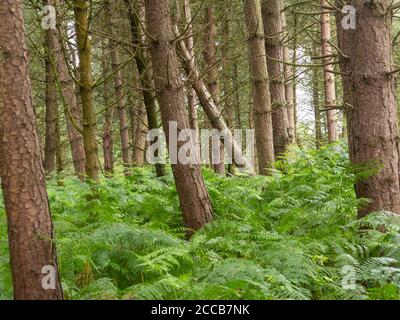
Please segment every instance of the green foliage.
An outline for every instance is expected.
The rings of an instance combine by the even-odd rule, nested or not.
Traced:
[[[363,177],[366,173],[350,166],[344,149],[337,144],[318,151],[300,150],[296,148],[289,150],[284,160],[278,162],[273,177],[242,177],[222,178],[205,169],[204,174],[215,213],[215,220],[186,241],[176,192],[171,175],[162,180],[155,178],[151,168],[135,169],[131,177],[119,175],[112,179],[103,179],[94,189],[74,178],[64,178],[62,186],[51,182],[48,187],[51,206],[55,223],[57,248],[64,291],[68,299],[400,299],[400,248],[399,243],[400,217],[388,212],[375,213],[359,221],[356,216],[357,208],[367,202],[355,198],[353,182]],[[12,298],[4,209],[1,207],[0,240],[0,299]],[[93,200],[87,200],[92,193],[97,194]]]

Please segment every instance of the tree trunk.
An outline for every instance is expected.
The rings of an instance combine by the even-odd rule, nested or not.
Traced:
[[[271,107],[269,87],[267,65],[265,54],[265,50],[264,33],[261,12],[261,5],[259,0],[245,0],[244,6],[245,18],[249,39],[249,57],[251,73],[252,89],[253,104],[255,127],[257,153],[259,173],[265,176],[269,174],[275,160],[274,156],[273,141],[273,135],[271,113]]]
[[[242,126],[241,112],[240,103],[239,82],[239,76],[238,65],[236,62],[234,65],[233,84],[233,85],[235,89],[235,118],[236,128],[242,129]]]
[[[288,131],[288,119],[285,94],[284,73],[282,62],[284,59],[283,53],[282,34],[283,30],[282,25],[280,0],[262,0],[262,14],[264,27],[268,72],[270,79],[270,88],[272,108],[272,115],[274,146],[275,156],[279,156],[285,152],[286,148],[290,142]]]
[[[186,48],[184,41],[178,41],[178,50],[180,54],[186,74],[194,89],[202,107],[211,123],[213,128],[225,133],[224,142],[225,147],[231,149],[233,154],[233,160],[235,164],[241,171],[250,175],[254,175],[254,170],[252,164],[243,156],[241,146],[235,141],[231,132],[220,113],[213,99],[200,75],[200,74],[189,53]],[[180,31],[176,30],[176,34]]]
[[[145,14],[143,5],[141,4],[132,5],[131,0],[124,0],[126,4],[131,30],[132,42],[134,49],[134,56],[140,78],[142,88],[142,92],[147,116],[149,130],[159,129],[159,126],[157,117],[156,98],[153,87],[153,81],[152,68],[147,65],[147,55],[144,49],[144,33],[142,29]],[[165,168],[163,164],[159,163],[155,165],[157,177],[165,176]]]
[[[312,70],[312,81],[313,103],[314,110],[315,126],[315,141],[316,149],[320,149],[322,144],[323,139],[322,134],[321,118],[320,107],[320,77],[319,70],[316,66]],[[313,42],[313,53],[312,53],[314,57],[318,55],[317,45]]]
[[[205,19],[204,24],[206,27],[206,33],[204,41],[204,58],[206,70],[206,82],[208,90],[210,93],[218,110],[220,110],[219,101],[220,103],[220,92],[218,78],[217,50],[216,46],[217,36],[216,20],[215,19],[213,6],[209,5],[205,10]],[[219,161],[211,161],[216,163],[212,163],[212,166],[215,172],[220,175],[225,175],[224,150],[223,141],[221,141],[219,146],[211,145],[211,153],[219,153]]]
[[[293,77],[292,67],[285,63],[283,67],[284,72],[285,84],[285,96],[287,108],[288,124],[288,134],[290,143],[296,143],[295,126],[295,114],[294,97],[294,93],[293,82],[297,81]],[[285,41],[287,41],[288,35],[286,20],[286,16],[283,10],[281,14],[282,18],[282,26],[285,36]],[[283,58],[285,62],[290,63],[290,56],[289,49],[288,45],[284,44],[283,49]]]
[[[146,141],[145,137],[146,127],[146,111],[143,100],[139,99],[137,103],[137,107],[135,108],[134,117],[133,116],[134,122],[134,126],[135,130],[133,144],[134,142],[134,150],[133,154],[134,164],[137,166],[143,166],[145,162],[145,153]]]
[[[200,133],[198,121],[198,116],[196,100],[196,95],[191,85],[189,84],[187,89],[188,111],[190,125],[191,129],[195,130],[196,134],[196,146],[200,155]],[[186,46],[192,58],[193,62],[195,61],[194,47],[192,17],[190,4],[190,0],[184,0],[184,11],[187,34],[185,41]]]
[[[74,0],[74,7],[75,23],[79,61],[79,65],[80,79],[79,84],[82,103],[83,117],[83,137],[86,160],[85,167],[87,177],[94,181],[98,181],[98,171],[99,167],[98,154],[98,148],[96,138],[96,115],[93,102],[93,95],[92,90],[93,84],[91,67],[91,43],[88,31],[89,26],[88,11],[88,3],[84,0]]]
[[[321,8],[321,43],[322,53],[324,68],[324,78],[325,100],[325,108],[331,108],[336,105],[335,77],[333,73],[334,67],[332,63],[334,59],[332,55],[332,49],[330,44],[331,38],[330,16],[329,9],[325,8],[328,4],[327,0],[320,0]],[[337,121],[336,110],[327,110],[327,118],[328,138],[330,142],[334,142],[338,139],[337,132]]]
[[[102,146],[103,150],[104,172],[106,177],[112,177],[114,173],[114,152],[113,129],[114,109],[114,105],[111,98],[111,82],[107,79],[110,70],[110,55],[107,49],[108,48],[106,39],[102,39],[102,69],[103,75],[107,80],[103,82],[103,96],[105,111],[105,115],[103,131],[103,142]]]
[[[45,30],[45,82],[46,86],[45,95],[45,120],[46,126],[45,141],[44,164],[45,173],[51,173],[55,171],[56,167],[57,132],[58,113],[58,109],[56,91],[57,91],[56,84],[56,77],[54,65],[56,64],[56,55],[58,44],[55,34],[55,29]],[[43,0],[43,5],[54,5],[54,1]]]
[[[114,14],[115,8],[111,0],[106,0],[105,6],[106,8],[106,19],[108,28],[108,32],[111,37],[109,41],[110,45],[111,65],[113,74],[115,95],[117,102],[118,114],[120,133],[122,154],[122,158],[125,168],[129,168],[132,162],[129,140],[129,125],[125,107],[126,103],[124,97],[122,83],[122,72],[120,68],[120,60],[117,41],[118,37],[118,31],[117,33]],[[129,171],[125,172],[129,174]]]
[[[57,66],[61,89],[61,96],[64,107],[64,114],[66,119],[67,131],[75,173],[82,181],[85,175],[85,152],[84,148],[81,124],[82,112],[78,103],[77,100],[75,83],[69,72],[68,62],[67,62],[70,57],[75,55],[74,52],[70,52],[67,45],[64,43],[62,37],[58,38],[59,43],[58,48],[60,51],[56,54]],[[59,35],[66,35],[61,24],[58,28]]]
[[[57,260],[55,246],[53,239],[53,229],[48,202],[44,172],[32,103],[31,86],[28,68],[28,51],[25,36],[23,14],[21,1],[11,0],[0,1],[0,140],[1,180],[8,221],[8,232],[12,274],[15,299],[44,300],[54,300],[62,299],[62,291],[58,275]],[[51,285],[53,289],[46,290],[47,285]],[[51,278],[50,282],[46,281],[46,275]]]
[[[165,133],[168,143],[170,134],[169,129],[170,122],[177,122],[178,134],[182,130],[190,128],[184,105],[184,97],[183,82],[180,75],[177,55],[173,41],[175,37],[173,30],[170,14],[169,1],[165,0],[148,0],[146,3],[146,20],[148,28],[148,32],[151,36],[150,49],[154,72],[154,79]],[[199,229],[212,220],[213,213],[208,193],[201,174],[201,168],[200,164],[192,164],[184,165],[178,160],[177,164],[172,164],[172,168],[178,193],[185,226],[189,229],[189,233]],[[184,143],[177,142],[178,148]]]
[[[356,184],[356,192],[358,197],[371,199],[371,203],[366,207],[359,210],[359,215],[363,216],[374,211],[385,210],[400,213],[399,158],[397,106],[395,96],[395,78],[393,72],[391,38],[391,14],[390,7],[391,1],[385,0],[373,3],[358,0],[348,2],[355,7],[357,15],[357,30],[345,30],[341,24],[342,15],[338,13],[337,19],[339,44],[341,52],[346,56],[340,56],[340,66],[343,77],[344,98],[347,106],[346,111],[350,159],[353,164],[360,164],[368,162],[381,164],[379,172],[371,177]]]

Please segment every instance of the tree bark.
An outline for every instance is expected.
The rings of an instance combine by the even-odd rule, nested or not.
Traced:
[[[380,169],[378,173],[365,180],[356,183],[356,193],[359,198],[367,198],[372,201],[367,207],[359,209],[359,215],[364,216],[374,211],[385,210],[400,213],[399,156],[398,127],[398,120],[395,93],[395,80],[392,62],[391,31],[391,12],[390,7],[391,1],[387,0],[371,3],[360,0],[346,2],[356,7],[356,30],[345,30],[341,24],[342,14],[338,13],[337,19],[339,47],[343,54],[340,58],[340,66],[343,77],[344,99],[347,106],[346,115],[348,126],[348,136],[350,159],[353,164],[374,163],[380,163]]]
[[[196,146],[198,151],[200,155],[200,133],[198,121],[198,113],[197,109],[196,96],[195,92],[189,83],[187,90],[188,111],[190,126],[196,133]],[[191,11],[190,0],[184,0],[184,11],[187,34],[185,41],[186,46],[192,58],[193,62],[195,62],[194,44],[193,35],[192,15]]]
[[[150,49],[154,71],[154,79],[165,133],[168,141],[170,133],[169,128],[170,122],[177,121],[178,133],[182,130],[190,128],[188,118],[185,112],[183,82],[180,75],[177,55],[173,41],[175,37],[170,14],[169,1],[165,0],[146,0],[146,20],[148,28],[148,32],[151,36]],[[172,164],[172,168],[179,198],[185,226],[189,229],[189,233],[199,229],[212,220],[213,213],[208,193],[201,174],[201,168],[200,164],[192,164],[184,165],[178,160],[177,164]],[[184,143],[178,142],[178,148]]]
[[[330,108],[336,104],[335,77],[333,71],[334,71],[332,51],[331,44],[330,46],[331,37],[330,16],[329,9],[325,8],[329,5],[328,4],[327,0],[320,0],[321,10],[321,43],[322,53],[324,68],[324,78],[325,100],[325,108]],[[334,142],[338,139],[337,126],[337,121],[336,110],[327,110],[327,118],[328,138],[330,142]]]
[[[123,164],[127,170],[132,162],[129,139],[129,125],[125,107],[126,103],[124,97],[122,82],[122,72],[120,68],[120,59],[117,40],[118,38],[118,33],[116,29],[115,17],[114,13],[115,9],[111,0],[105,0],[106,18],[108,28],[108,32],[111,37],[109,41],[110,47],[111,63],[114,81],[114,89],[117,102],[119,124]],[[129,174],[129,171],[124,172]]]
[[[286,148],[290,142],[288,131],[288,119],[285,94],[284,75],[283,65],[280,61],[284,60],[283,52],[282,35],[283,30],[282,25],[280,0],[262,0],[262,14],[263,18],[266,49],[267,58],[268,72],[270,79],[270,88],[272,108],[272,117],[274,140],[274,145],[275,157],[280,156],[285,152]]]
[[[82,103],[83,117],[83,135],[85,154],[86,159],[85,168],[86,174],[88,178],[94,181],[98,180],[99,161],[98,160],[98,148],[96,138],[96,115],[93,102],[93,95],[92,91],[93,87],[91,59],[91,41],[89,35],[88,2],[84,0],[74,0],[74,5],[75,25],[79,58],[79,65],[80,79],[79,84]]]
[[[103,142],[102,146],[103,150],[104,172],[106,177],[112,177],[114,173],[114,150],[113,131],[114,109],[114,105],[111,98],[111,83],[107,80],[103,84],[103,93],[104,107],[106,108],[105,113],[103,132]],[[102,67],[103,77],[107,78],[110,70],[110,55],[108,51],[107,40],[102,38]]]
[[[233,154],[233,160],[235,164],[241,171],[250,175],[254,175],[254,169],[251,163],[243,156],[241,146],[235,141],[231,132],[220,113],[220,112],[213,100],[213,99],[200,75],[200,74],[189,53],[183,40],[177,42],[179,52],[181,57],[186,74],[194,89],[201,105],[205,112],[214,129],[218,130],[225,133],[224,140],[224,146],[231,149]],[[179,33],[177,29],[175,33]]]
[[[251,73],[253,105],[257,153],[259,173],[265,176],[269,174],[275,160],[273,145],[273,134],[271,112],[271,107],[268,76],[267,65],[265,55],[265,49],[264,34],[261,10],[261,5],[259,0],[245,0],[244,7],[246,25],[249,38],[249,57]]]
[[[134,145],[133,159],[135,166],[143,166],[145,162],[146,134],[145,136],[146,130],[146,111],[144,103],[141,98],[137,103],[136,109],[133,116],[135,132],[133,141]]]
[[[61,96],[63,103],[67,129],[68,138],[71,150],[71,154],[73,162],[75,174],[79,179],[83,180],[85,175],[85,153],[83,141],[83,137],[80,131],[82,131],[81,125],[82,111],[77,101],[75,81],[70,74],[68,65],[70,57],[75,54],[68,49],[68,45],[64,43],[62,37],[65,33],[61,24],[58,25],[58,32],[59,36],[57,39],[59,43],[58,47],[59,52],[56,53],[57,67],[61,89]]]
[[[313,103],[315,123],[315,141],[316,149],[320,149],[323,141],[321,121],[320,104],[320,77],[319,70],[316,66],[312,70],[312,85],[313,99]],[[318,55],[317,45],[313,42],[313,53],[312,53],[314,57]]]
[[[55,34],[55,29],[45,30],[45,81],[46,88],[45,93],[45,120],[46,126],[45,141],[44,164],[45,172],[49,174],[55,171],[56,167],[57,134],[58,111],[57,98],[56,77],[54,65],[56,64],[56,55],[58,44]],[[54,1],[50,0],[43,0],[43,5],[54,5]]]
[[[204,24],[206,27],[206,34],[204,40],[204,58],[206,70],[206,82],[208,90],[210,93],[218,110],[220,110],[219,101],[220,103],[220,92],[218,78],[217,49],[216,44],[217,32],[216,21],[213,8],[210,4],[205,10],[205,15]],[[215,172],[220,175],[225,175],[224,150],[223,141],[220,141],[219,149],[218,146],[211,145],[211,153],[219,153],[219,162],[211,164]],[[215,158],[213,162],[215,162]]]
[[[285,63],[283,67],[285,82],[285,96],[287,108],[288,124],[288,131],[289,141],[291,144],[296,143],[296,136],[295,134],[296,130],[295,117],[294,94],[294,90],[293,83],[295,80],[293,77],[292,67]],[[285,62],[289,63],[291,62],[290,57],[289,49],[288,45],[284,44],[283,47],[283,58]],[[283,10],[281,14],[282,18],[282,26],[285,36],[286,41],[288,37],[288,33],[286,20],[286,16]]]
[[[32,103],[31,86],[28,68],[28,51],[25,36],[22,6],[22,2],[14,0],[5,0],[0,2],[0,138],[1,180],[8,222],[8,233],[14,293],[15,299],[38,300],[55,300],[62,299],[62,291],[58,275],[57,260],[55,246],[53,239],[53,229],[48,202],[44,172]],[[54,289],[46,290],[42,283],[46,274],[41,273],[46,266],[52,270],[54,283]]]
[[[132,4],[130,0],[124,0],[127,8],[131,31],[132,42],[134,49],[134,56],[140,78],[140,82],[142,87],[142,91],[147,117],[149,130],[159,129],[159,125],[157,117],[156,98],[153,86],[153,81],[152,68],[147,65],[148,55],[144,49],[144,34],[142,27],[145,21],[145,8],[142,3]],[[158,163],[155,166],[157,177],[165,176],[165,168],[163,164]]]

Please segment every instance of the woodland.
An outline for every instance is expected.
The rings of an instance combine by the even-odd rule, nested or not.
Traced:
[[[0,0],[0,300],[400,300],[400,167],[399,112],[400,92],[397,87],[400,64],[400,1],[392,0]]]

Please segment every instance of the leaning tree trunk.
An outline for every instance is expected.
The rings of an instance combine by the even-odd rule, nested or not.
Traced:
[[[120,65],[119,47],[117,42],[118,38],[118,33],[116,29],[115,16],[113,12],[117,9],[110,0],[105,0],[106,14],[106,19],[108,27],[108,32],[111,37],[109,41],[110,47],[111,63],[114,81],[114,89],[117,102],[119,124],[120,132],[122,155],[123,164],[127,170],[132,162],[129,139],[129,124],[125,106],[126,104],[123,91],[122,82],[122,73]],[[129,174],[129,171],[125,172]]]
[[[32,104],[31,86],[28,68],[28,51],[25,37],[22,2],[14,0],[2,0],[0,4],[0,142],[1,181],[8,221],[8,233],[14,294],[15,299],[46,300],[62,299],[62,291],[58,275],[57,260],[55,246],[53,239],[53,229],[48,201],[44,172],[35,121],[35,116]]]
[[[365,180],[356,182],[356,192],[358,197],[371,199],[369,206],[359,209],[359,215],[363,216],[374,211],[385,210],[400,213],[399,157],[398,124],[394,69],[392,62],[390,0],[384,0],[372,3],[361,0],[347,1],[355,7],[357,19],[355,30],[343,28],[341,21],[342,17],[339,12],[337,18],[339,47],[343,54],[340,58],[340,65],[343,78],[344,97],[346,105],[346,115],[348,126],[348,136],[350,159],[353,164],[374,163],[379,165],[379,172]]]
[[[168,143],[170,135],[169,129],[170,122],[177,122],[178,135],[182,130],[191,128],[185,110],[183,82],[180,75],[177,55],[174,44],[175,36],[173,30],[168,0],[148,0],[146,3],[146,20],[148,28],[148,32],[151,38],[150,45],[151,56],[154,70],[154,77],[163,124]],[[208,193],[201,174],[201,168],[200,164],[181,164],[178,158],[177,164],[172,164],[172,168],[178,193],[185,226],[190,230],[197,230],[212,220],[213,213]],[[181,147],[184,142],[177,142],[177,148]],[[201,158],[195,151],[195,158]]]
[[[88,178],[94,181],[98,180],[99,161],[98,160],[98,148],[96,138],[96,115],[93,102],[93,92],[92,94],[93,84],[91,67],[91,43],[89,35],[88,1],[83,0],[74,0],[74,7],[75,23],[79,61],[79,65],[80,79],[79,84],[82,103],[83,119],[83,135],[86,160],[85,169]]]
[[[254,117],[255,124],[256,144],[258,161],[259,173],[263,175],[269,174],[275,160],[273,145],[273,134],[271,114],[271,107],[268,76],[267,65],[265,54],[265,50],[264,33],[261,12],[261,5],[259,0],[245,0],[244,6],[245,18],[249,39],[249,53],[251,74]]]
[[[270,88],[272,107],[272,116],[274,140],[274,147],[275,155],[278,156],[285,152],[286,148],[290,142],[288,131],[288,119],[285,94],[284,73],[282,61],[284,60],[284,55],[282,40],[282,34],[283,32],[280,0],[262,0],[262,12],[264,27],[268,72],[270,79]]]
[[[232,151],[234,164],[243,172],[250,175],[254,175],[254,169],[250,161],[243,155],[241,145],[236,142],[231,132],[220,113],[220,112],[200,75],[200,74],[187,49],[184,41],[180,40],[177,44],[179,53],[182,60],[186,75],[191,83],[194,90],[204,111],[206,114],[208,119],[211,123],[213,128],[225,133],[224,138],[224,146]],[[179,32],[176,27],[176,34],[180,33]]]
[[[338,139],[337,132],[337,118],[336,113],[337,111],[332,109],[336,105],[336,100],[335,81],[333,61],[334,60],[331,45],[330,43],[331,39],[330,14],[327,8],[328,4],[328,0],[320,0],[321,10],[321,43],[322,53],[324,68],[324,78],[325,100],[325,109],[331,109],[327,111],[327,118],[328,138],[330,142],[334,142]]]

